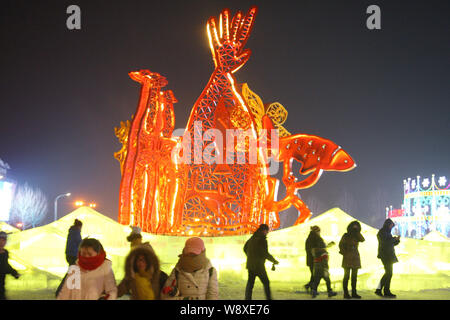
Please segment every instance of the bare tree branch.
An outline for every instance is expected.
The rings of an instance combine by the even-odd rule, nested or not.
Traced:
[[[24,183],[26,184],[20,186],[14,198],[13,203],[11,210],[11,216],[16,220],[20,220],[23,224],[23,229],[29,228],[30,226],[34,228],[40,223],[41,223],[46,216],[48,211],[48,202],[46,197],[42,191],[38,188],[32,188],[28,183]]]

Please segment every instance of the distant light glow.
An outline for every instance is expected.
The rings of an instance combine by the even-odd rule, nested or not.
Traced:
[[[14,184],[10,182],[6,181],[0,181],[0,221],[8,221],[10,218],[10,212],[12,204],[13,196]]]
[[[76,201],[75,204],[75,206],[79,207],[84,205],[84,202],[82,201]]]

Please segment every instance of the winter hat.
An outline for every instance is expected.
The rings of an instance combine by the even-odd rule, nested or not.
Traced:
[[[257,231],[269,231],[270,229],[268,225],[266,224],[262,224],[258,227]]]
[[[316,226],[313,226],[309,229],[314,232],[319,232],[320,230],[319,226],[315,225]]]
[[[185,246],[183,250],[183,253],[186,254],[192,253],[196,255],[197,255],[203,252],[205,249],[204,243],[202,239],[197,237],[192,237],[194,238],[190,238],[186,241]]]
[[[141,232],[141,228],[137,226],[130,226],[130,227],[132,230],[131,234],[140,234]]]
[[[132,242],[136,240],[137,239],[142,239],[141,230],[141,228],[137,226],[130,226],[131,230],[132,229],[131,233],[127,236],[127,241]]]
[[[2,231],[0,233],[0,239],[5,239],[6,241],[7,237],[7,233]]]

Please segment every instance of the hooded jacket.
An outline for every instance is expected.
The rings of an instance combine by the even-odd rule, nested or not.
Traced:
[[[140,300],[143,298],[139,297],[136,282],[136,273],[134,269],[135,260],[142,255],[146,256],[149,261],[151,266],[148,270],[149,281],[151,285],[155,300],[159,300],[161,290],[167,278],[167,274],[160,270],[160,265],[159,260],[150,244],[145,243],[134,247],[127,256],[125,264],[125,277],[118,286],[118,298],[126,294],[131,294],[131,300]]]
[[[264,265],[266,259],[274,263],[277,261],[268,251],[268,247],[267,238],[265,234],[257,230],[245,244],[243,249],[247,257],[246,268],[251,271],[257,273],[261,273],[265,271],[265,267]]]
[[[360,242],[366,241],[360,232],[361,230],[360,224],[357,222],[351,222],[347,228],[347,232],[343,235],[339,244],[340,253],[343,255],[342,268],[361,268],[361,261],[359,252],[358,247]],[[359,228],[354,229],[355,224]]]
[[[379,231],[377,235],[378,241],[378,258],[382,260],[383,263],[394,263],[398,262],[395,252],[394,246],[398,245],[401,241],[399,239],[392,236],[391,231],[388,226],[388,220],[386,220],[383,226]]]

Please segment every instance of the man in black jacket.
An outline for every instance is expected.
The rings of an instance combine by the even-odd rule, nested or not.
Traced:
[[[394,237],[391,235],[391,231],[395,224],[391,219],[387,219],[384,223],[382,228],[379,231],[377,235],[379,245],[378,246],[378,257],[382,262],[384,266],[385,272],[375,292],[378,296],[383,296],[382,291],[384,287],[384,297],[393,298],[397,295],[392,294],[390,290],[390,285],[393,272],[393,264],[398,262],[395,252],[394,246],[398,245],[400,242],[400,237],[398,236]]]
[[[320,228],[317,226],[313,226],[310,228],[310,232],[306,241],[305,242],[306,259],[306,263],[310,270],[310,281],[305,285],[305,289],[308,291],[312,287],[313,281],[313,272],[314,260],[312,252],[312,249],[315,248],[319,247],[320,240],[320,236],[317,235],[320,233]]]
[[[265,224],[261,224],[249,240],[244,244],[244,251],[247,256],[247,262],[246,266],[248,270],[248,280],[245,293],[245,300],[251,300],[252,296],[252,291],[254,286],[255,278],[258,277],[263,284],[266,297],[267,300],[271,300],[270,284],[264,264],[266,259],[274,263],[274,265],[279,263],[268,251],[268,246],[266,238],[270,228]]]
[[[5,278],[6,274],[10,274],[14,276],[16,279],[20,277],[17,271],[13,268],[11,266],[8,261],[9,255],[8,251],[3,247],[6,245],[7,239],[7,235],[4,231],[0,232],[0,300],[6,300],[5,291]]]

